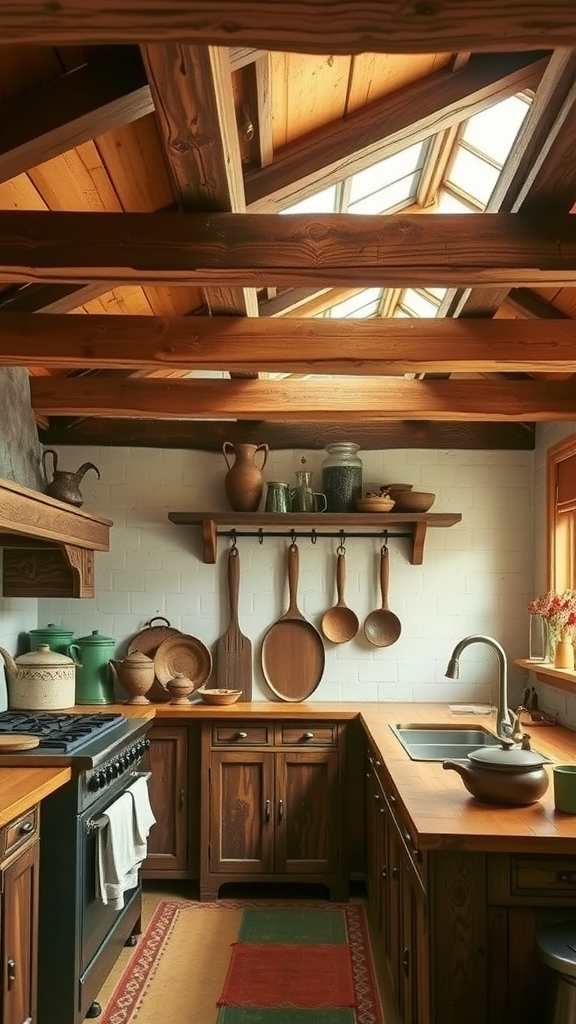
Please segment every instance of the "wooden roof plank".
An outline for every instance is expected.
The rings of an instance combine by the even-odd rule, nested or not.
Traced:
[[[295,420],[356,422],[358,418],[379,421],[402,419],[412,420],[479,421],[568,421],[576,418],[576,396],[572,381],[416,380],[341,379],[336,388],[333,380],[216,380],[212,379],[146,380],[47,377],[31,379],[32,410],[39,415],[96,416],[123,418],[196,419]]]
[[[114,0],[101,0],[96,4],[78,4],[77,0],[65,0],[48,5],[42,0],[13,0],[0,6],[0,40],[6,43],[27,42],[51,44],[165,40],[190,40],[218,46],[249,46],[300,52],[356,53],[363,52],[414,53],[525,49],[538,49],[545,43],[556,47],[576,44],[573,0],[559,0],[544,6],[540,0],[523,0],[510,5],[509,0],[444,0],[440,6],[428,3],[401,5],[395,0],[358,0],[353,5],[335,0],[300,0],[297,18],[291,0],[231,0],[184,0],[167,6],[164,0],[124,0],[121,6]]]
[[[251,210],[270,210],[288,205],[365,168],[376,160],[390,156],[443,130],[530,86],[536,86],[547,66],[548,56],[521,53],[475,57],[457,72],[446,67],[361,108],[341,119],[330,123],[283,148],[268,166],[246,172],[246,201]]]

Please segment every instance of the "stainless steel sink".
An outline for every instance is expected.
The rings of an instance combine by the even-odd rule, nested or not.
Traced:
[[[435,726],[412,724],[398,724],[389,726],[412,760],[431,761],[441,761],[451,758],[467,757],[469,752],[484,746],[497,746],[501,743],[496,736],[484,727]]]

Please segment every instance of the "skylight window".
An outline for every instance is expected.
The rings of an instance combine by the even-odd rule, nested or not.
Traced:
[[[369,288],[363,290],[350,298],[338,303],[326,310],[326,316],[333,318],[343,318],[347,317],[364,318],[375,316],[378,310],[382,295],[382,289],[378,288]]]
[[[376,163],[352,176],[350,180],[350,193],[349,200],[351,204],[375,192],[413,175],[422,169],[426,147],[422,142]]]
[[[457,190],[474,199],[484,208],[487,204],[500,174],[500,168],[495,166],[459,145],[449,173],[448,183],[454,186]]]
[[[473,116],[469,119],[462,136],[462,141],[476,151],[483,154],[497,165],[502,166],[508,155],[529,108],[527,101],[519,96],[512,96]]]
[[[334,185],[311,196],[280,212],[287,214],[294,213],[312,214],[319,213],[330,213],[337,212],[337,199],[339,190],[338,186]]]

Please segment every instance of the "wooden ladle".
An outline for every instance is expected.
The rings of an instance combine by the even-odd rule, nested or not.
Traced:
[[[382,600],[382,608],[371,612],[367,617],[364,623],[364,633],[369,642],[378,647],[390,646],[397,641],[401,633],[401,623],[397,616],[389,610],[387,597],[389,577],[389,557],[387,545],[385,544],[381,547],[380,568],[380,577]]]
[[[354,639],[359,629],[359,621],[356,615],[345,603],[344,597],[346,573],[345,562],[345,548],[339,547],[337,553],[337,560],[336,579],[338,600],[336,605],[331,608],[324,614],[321,624],[322,631],[325,637],[334,643],[344,643]]]

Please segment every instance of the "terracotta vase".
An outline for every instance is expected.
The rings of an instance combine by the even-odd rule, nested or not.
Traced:
[[[225,479],[225,490],[231,507],[234,511],[243,512],[254,512],[258,509],[262,496],[264,482],[262,472],[268,456],[269,449],[267,444],[254,445],[250,444],[238,444],[234,445],[230,442],[224,442],[222,450],[228,469]],[[255,462],[255,457],[258,452],[263,452],[263,459],[260,469]],[[231,465],[229,457],[232,453],[235,457],[235,461]]]

